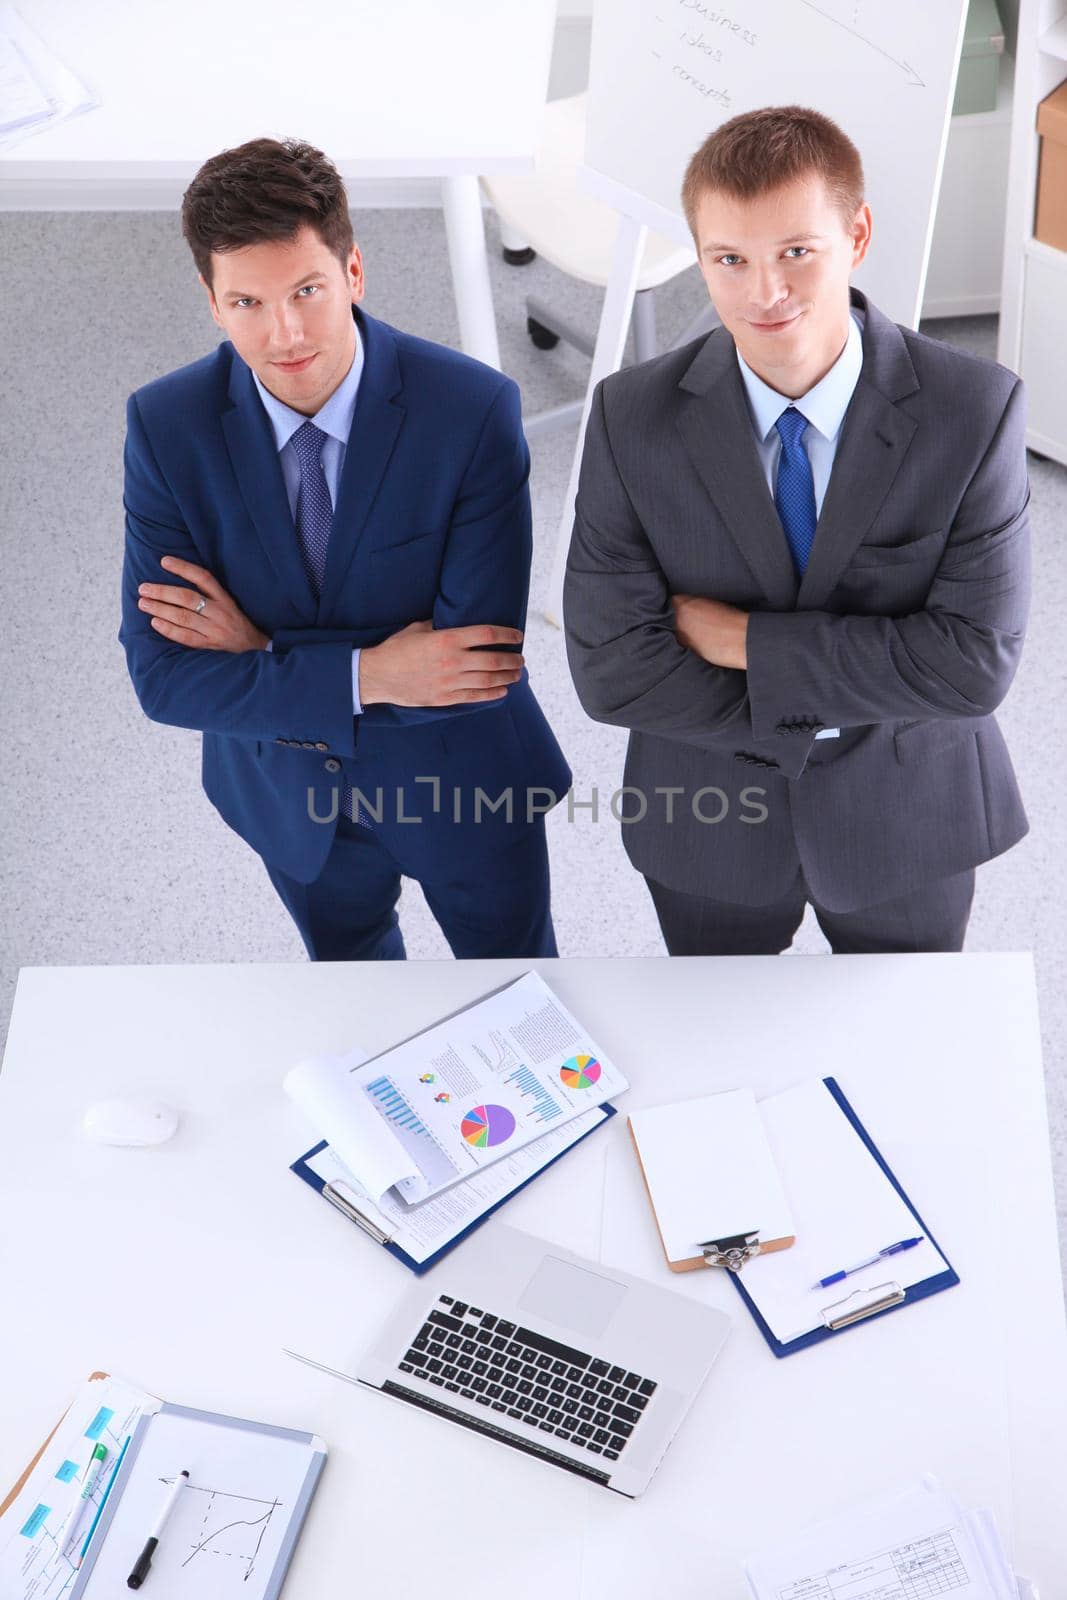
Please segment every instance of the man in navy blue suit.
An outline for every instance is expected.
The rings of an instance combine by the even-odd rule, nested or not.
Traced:
[[[323,154],[300,142],[259,139],[207,161],[184,196],[181,223],[224,340],[212,354],[139,389],[128,402],[125,468],[126,537],[121,638],[141,708],[154,721],[203,730],[203,786],[222,817],[260,854],[313,959],[400,959],[405,953],[396,913],[402,874],[417,879],[456,957],[555,955],[543,814],[567,791],[571,773],[530,687],[521,653],[531,554],[528,460],[516,384],[469,358],[397,331],[363,312],[364,273],[340,176]]]

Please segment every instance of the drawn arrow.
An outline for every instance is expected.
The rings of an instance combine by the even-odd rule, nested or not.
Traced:
[[[925,83],[918,72],[906,61],[896,58],[870,38],[841,21],[812,0],[802,0],[802,3],[836,25],[842,28],[905,72],[908,78],[910,86],[925,87]]]

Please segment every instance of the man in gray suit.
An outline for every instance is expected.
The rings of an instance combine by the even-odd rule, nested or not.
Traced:
[[[582,704],[593,719],[630,728],[623,832],[628,855],[646,878],[670,954],[773,953],[787,948],[809,902],[835,952],[960,950],[970,910],[976,865],[1009,849],[1028,829],[1010,760],[993,712],[1008,690],[1021,653],[1030,589],[1023,386],[1010,371],[891,323],[848,280],[868,249],[872,227],[858,152],[836,124],[812,111],[786,106],[741,115],[720,127],[690,161],[682,197],[720,326],[706,339],[610,377],[596,389],[585,444],[564,598],[570,665]]]

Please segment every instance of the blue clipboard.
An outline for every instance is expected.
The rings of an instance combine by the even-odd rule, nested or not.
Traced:
[[[959,1276],[947,1261],[941,1248],[876,1146],[835,1079],[828,1076],[823,1083],[871,1156],[885,1175],[915,1220],[919,1232],[942,1254],[947,1270],[907,1288],[902,1298],[889,1305],[867,1312],[842,1326],[816,1328],[788,1342],[778,1340],[744,1286],[741,1272],[729,1272],[728,1276],[748,1309],[771,1351],[778,1358],[783,1358],[885,1316],[958,1284]]]
[[[372,1220],[360,1214],[357,1207],[332,1194],[327,1193],[327,1182],[307,1165],[310,1160],[327,1148],[327,1142],[323,1140],[290,1165],[290,1170],[326,1199],[418,1277],[424,1274],[498,1210],[555,1164],[576,1149],[588,1138],[599,1131],[616,1113],[616,1107],[606,1102],[595,1109],[603,1113],[602,1120],[535,1170],[515,1188],[494,1202],[472,1220],[463,1230],[423,1261],[417,1261],[381,1232]]]

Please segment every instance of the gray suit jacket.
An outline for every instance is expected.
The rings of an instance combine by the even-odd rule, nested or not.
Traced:
[[[759,458],[733,341],[726,331],[607,378],[596,390],[586,438],[564,596],[569,659],[579,698],[592,719],[631,728],[622,799],[625,847],[638,870],[676,889],[743,904],[765,904],[787,893],[801,867],[816,901],[842,912],[900,896],[934,877],[957,873],[1007,850],[1028,830],[1010,759],[993,713],[1011,683],[1021,651],[1029,601],[1028,491],[1022,384],[1010,371],[891,323],[855,288],[851,297],[863,320],[863,368],[844,421],[808,567],[799,583]],[[750,611],[747,673],[711,666],[677,641],[669,596],[681,592],[715,598]],[[819,729],[837,726],[842,737],[815,741]]]

